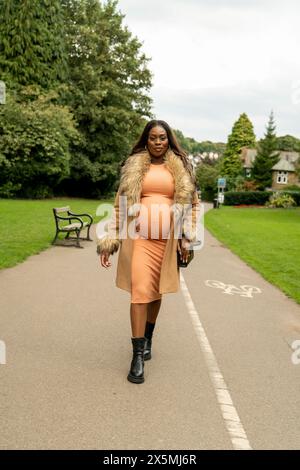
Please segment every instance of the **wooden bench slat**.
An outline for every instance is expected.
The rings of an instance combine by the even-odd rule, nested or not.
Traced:
[[[70,206],[65,206],[67,207],[54,208],[55,212],[57,213],[66,212],[70,210]]]
[[[60,229],[61,230],[71,231],[73,229],[82,227],[80,223],[72,223],[74,224],[64,225],[66,226],[61,226]],[[83,222],[83,228],[87,226],[88,224],[87,222]]]

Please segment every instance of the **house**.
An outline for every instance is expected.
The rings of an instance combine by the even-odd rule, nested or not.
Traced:
[[[296,152],[281,151],[279,161],[272,168],[272,189],[283,189],[285,185],[300,185],[299,177],[297,175],[295,170],[298,162],[300,163],[300,154]]]
[[[296,167],[299,162],[300,165],[300,153],[291,151],[279,151],[279,159],[277,163],[272,167],[272,189],[284,189],[288,185],[296,185],[300,186],[300,182],[299,178],[296,173]],[[253,163],[257,154],[257,150],[244,147],[241,152],[241,158],[244,170],[245,177],[251,177],[251,170],[253,166]]]

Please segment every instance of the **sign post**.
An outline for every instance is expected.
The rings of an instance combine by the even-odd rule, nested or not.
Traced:
[[[224,202],[224,190],[226,186],[226,179],[227,178],[222,177],[218,178],[218,202],[219,204],[223,204]]]

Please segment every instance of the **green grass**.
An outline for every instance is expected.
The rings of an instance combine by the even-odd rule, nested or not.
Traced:
[[[211,210],[205,214],[205,226],[215,237],[228,247],[249,265],[257,271],[267,280],[278,287],[290,297],[300,303],[300,208],[282,209],[252,208],[237,208],[223,206],[219,209]]]
[[[4,268],[11,267],[23,261],[29,256],[40,252],[50,246],[55,234],[55,223],[52,208],[70,205],[71,211],[79,213],[89,213],[93,218],[95,224],[101,219],[96,214],[96,210],[99,204],[103,202],[113,202],[112,200],[108,201],[94,200],[71,198],[61,198],[59,199],[31,200],[22,200],[0,199],[0,269]],[[60,234],[59,238],[62,239],[64,235]]]
[[[286,209],[268,209],[223,207],[219,209],[212,210],[205,214],[205,225],[212,234],[272,283],[300,303],[300,208]],[[23,261],[29,256],[40,252],[50,246],[55,234],[55,226],[52,208],[69,205],[74,212],[86,212],[92,215],[96,224],[101,218],[95,214],[99,204],[112,201],[62,198],[60,199],[32,200],[18,200],[0,199],[0,269],[14,266]]]

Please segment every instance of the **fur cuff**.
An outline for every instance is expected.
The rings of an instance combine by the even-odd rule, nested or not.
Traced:
[[[118,251],[120,243],[121,242],[117,239],[110,238],[109,236],[106,236],[102,238],[97,240],[97,254],[99,254],[99,255],[103,252],[107,252],[111,255],[112,255]]]

